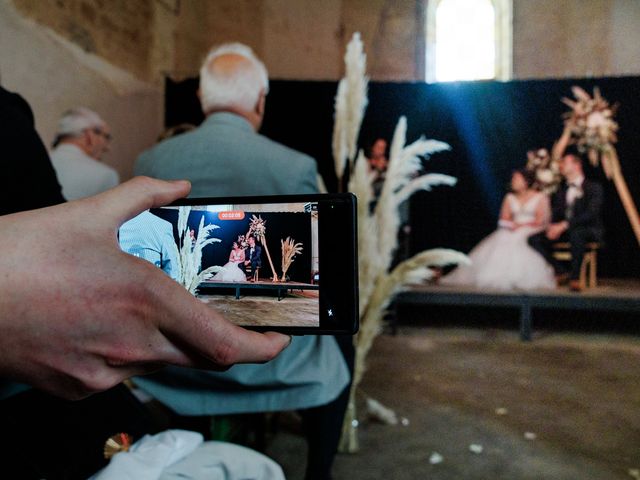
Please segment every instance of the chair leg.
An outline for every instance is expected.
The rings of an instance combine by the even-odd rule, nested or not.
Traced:
[[[590,287],[593,288],[597,287],[597,254],[598,253],[595,252],[591,253],[590,278]]]
[[[590,259],[589,254],[585,254],[581,265],[580,272],[579,281],[580,287],[583,291],[587,286],[587,271],[589,267]]]

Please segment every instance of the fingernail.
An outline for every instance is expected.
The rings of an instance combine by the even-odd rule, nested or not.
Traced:
[[[186,184],[190,185],[190,182],[187,180],[170,180],[170,183],[178,185],[182,185]]]

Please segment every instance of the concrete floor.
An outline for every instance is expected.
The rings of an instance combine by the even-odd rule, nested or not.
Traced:
[[[633,469],[640,469],[640,340],[637,336],[572,333],[554,333],[541,336],[532,343],[520,343],[515,332],[468,328],[448,329],[404,326],[397,336],[384,335],[378,338],[369,358],[369,369],[361,387],[365,394],[378,400],[409,420],[408,426],[387,426],[367,419],[361,407],[360,452],[352,455],[338,455],[334,469],[335,479],[361,480],[448,479],[505,479],[604,480],[637,478]],[[301,437],[283,429],[273,439],[266,452],[282,465],[289,479],[302,479],[305,444]],[[428,461],[433,452],[442,456],[442,462],[434,465]],[[482,453],[474,453],[468,448],[471,444],[482,445]]]

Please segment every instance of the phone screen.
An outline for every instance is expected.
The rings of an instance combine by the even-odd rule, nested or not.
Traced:
[[[185,287],[201,301],[220,312],[231,322],[244,327],[310,333],[316,330],[353,331],[353,315],[342,301],[333,301],[346,293],[342,287],[349,276],[353,276],[355,256],[343,255],[335,249],[348,249],[354,240],[349,230],[344,232],[345,238],[336,244],[328,240],[321,242],[321,238],[332,239],[329,229],[342,219],[345,201],[297,198],[293,201],[264,201],[236,198],[232,199],[199,199],[188,204],[153,208],[124,224],[119,233],[119,242],[124,251],[149,261]],[[322,285],[325,275],[322,266],[326,272],[326,280],[342,291],[333,292],[331,287]],[[340,261],[346,262],[343,266],[348,275],[340,272]],[[356,290],[347,282],[347,292]]]

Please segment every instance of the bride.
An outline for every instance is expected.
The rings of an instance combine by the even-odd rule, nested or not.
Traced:
[[[489,289],[510,290],[516,289],[525,290],[543,288],[555,288],[556,284],[553,268],[548,264],[543,257],[528,245],[528,237],[545,229],[550,219],[550,204],[547,195],[533,189],[534,176],[529,170],[517,170],[512,174],[511,185],[512,193],[507,194],[503,201],[497,230],[481,241],[469,254],[471,264],[461,266],[441,279],[440,283],[446,285],[466,285]]]
[[[226,264],[215,274],[211,280],[215,281],[232,282],[242,282],[246,281],[246,274],[242,269],[245,258],[244,250],[239,246],[237,242],[233,242],[232,249],[229,258],[229,262]]]

